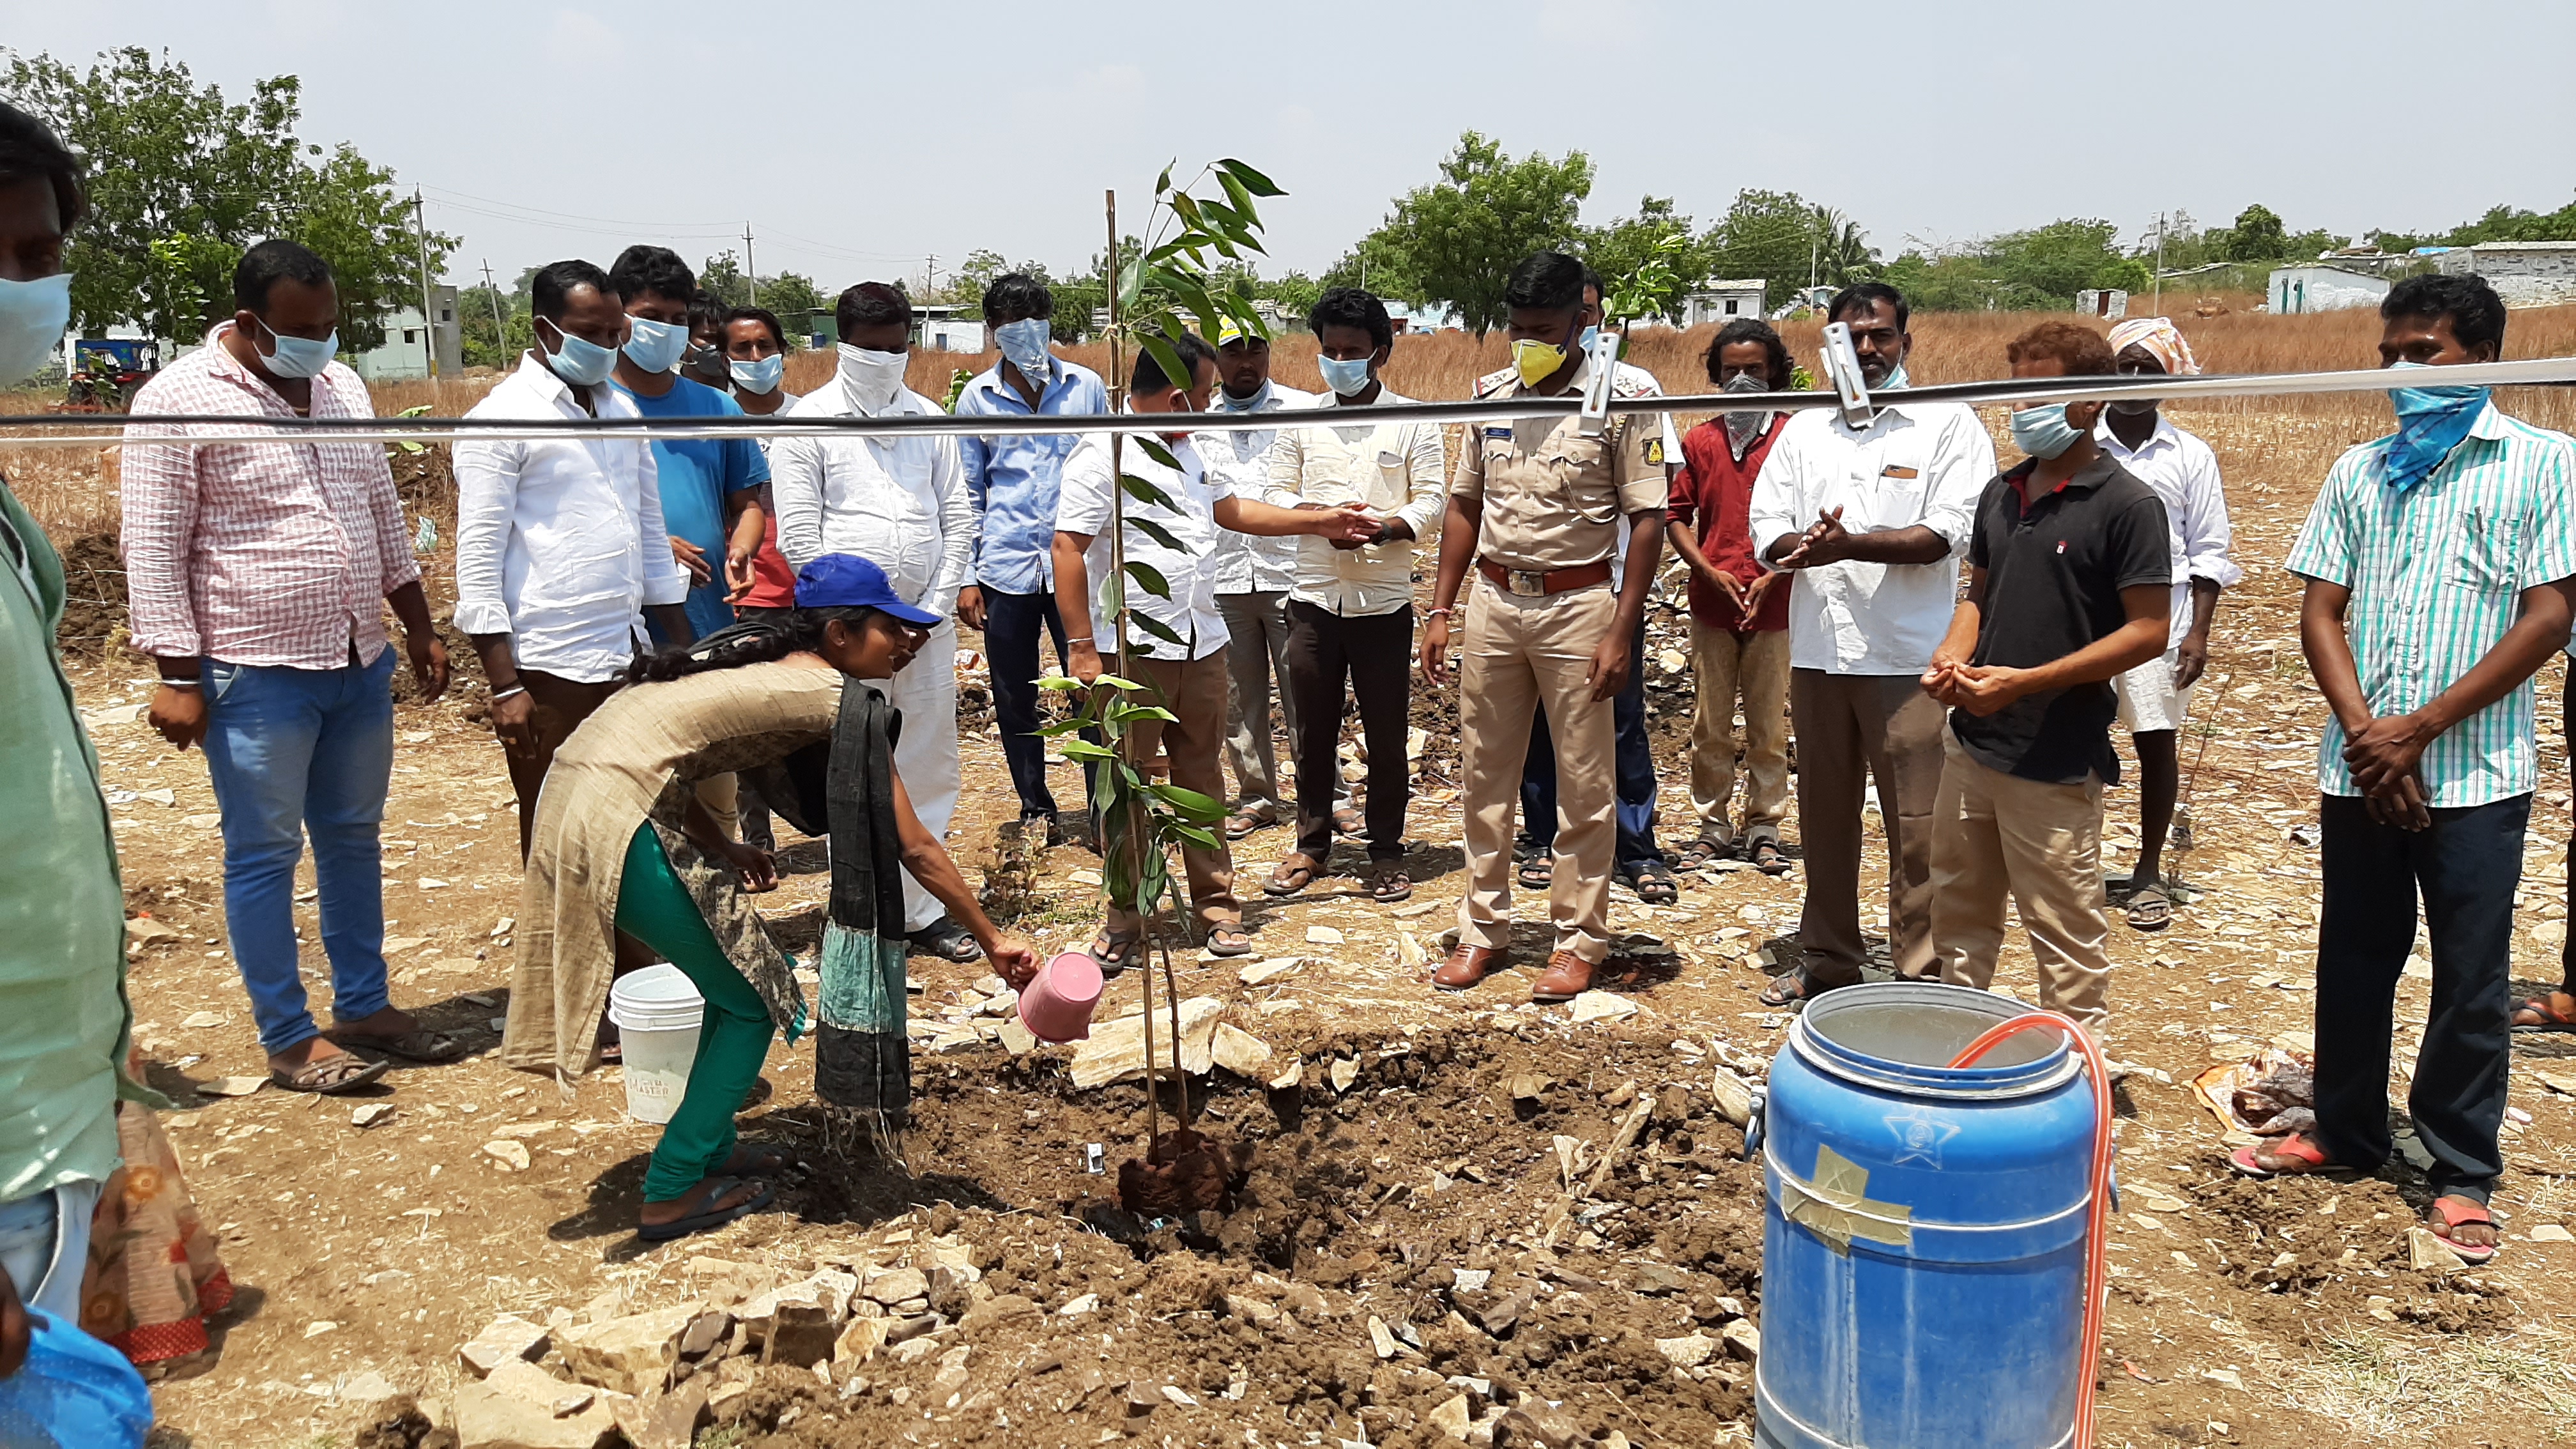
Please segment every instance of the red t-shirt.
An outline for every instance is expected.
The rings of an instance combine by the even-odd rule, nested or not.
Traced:
[[[1733,454],[1722,419],[1697,424],[1682,438],[1683,464],[1670,486],[1669,516],[1694,530],[1699,547],[1712,566],[1748,583],[1767,572],[1757,560],[1750,534],[1750,503],[1756,476],[1782,429],[1783,418],[1775,415],[1772,424],[1739,461]],[[1694,620],[1711,627],[1748,632],[1781,631],[1788,627],[1789,580],[1773,585],[1748,624],[1730,600],[1694,573],[1689,581],[1689,603]]]
[[[764,485],[760,491],[765,514],[763,542],[752,560],[754,581],[748,592],[735,602],[739,608],[790,608],[795,606],[795,571],[789,567],[778,549],[776,512],[768,486]]]

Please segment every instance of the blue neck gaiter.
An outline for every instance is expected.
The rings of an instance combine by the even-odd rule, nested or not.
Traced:
[[[2388,440],[2383,455],[2384,482],[2402,494],[2429,476],[2467,435],[2489,400],[2489,388],[2468,386],[2402,387],[2389,389],[2400,431]],[[2398,362],[2392,368],[2416,368],[2426,364]]]

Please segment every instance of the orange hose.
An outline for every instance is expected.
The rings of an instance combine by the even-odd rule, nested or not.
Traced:
[[[2080,1347],[2079,1386],[2073,1449],[2093,1449],[2095,1432],[2093,1383],[2099,1359],[2106,1297],[2106,1216],[2112,1149],[2112,1117],[2107,1066],[2096,1043],[2078,1024],[2050,1012],[2030,1012],[2005,1021],[1981,1034],[1947,1065],[1954,1069],[1972,1065],[1999,1043],[2024,1031],[2043,1028],[2058,1031],[2082,1052],[2094,1090],[2096,1115],[2087,1236],[2086,1294]]]

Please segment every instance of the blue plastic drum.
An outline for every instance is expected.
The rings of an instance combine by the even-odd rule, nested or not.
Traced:
[[[2031,1032],[2005,1041],[1969,1070],[1943,1066],[1984,1031],[2026,1009],[1991,993],[1939,983],[1884,983],[1839,989],[1813,1000],[1794,1023],[1769,1075],[1763,1148],[1766,1193],[1761,1348],[1756,1372],[1757,1444],[1780,1449],[2045,1448],[2070,1443],[2085,1368],[2079,1361],[2095,1101],[2080,1060],[2057,1035]]]

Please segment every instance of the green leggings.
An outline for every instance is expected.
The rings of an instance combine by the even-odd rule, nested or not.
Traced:
[[[761,998],[724,953],[696,905],[674,873],[649,821],[634,833],[625,860],[614,925],[681,969],[704,999],[703,1020],[686,1091],[652,1155],[643,1189],[647,1202],[678,1199],[719,1168],[736,1147],[735,1115],[762,1069],[775,1026]]]

